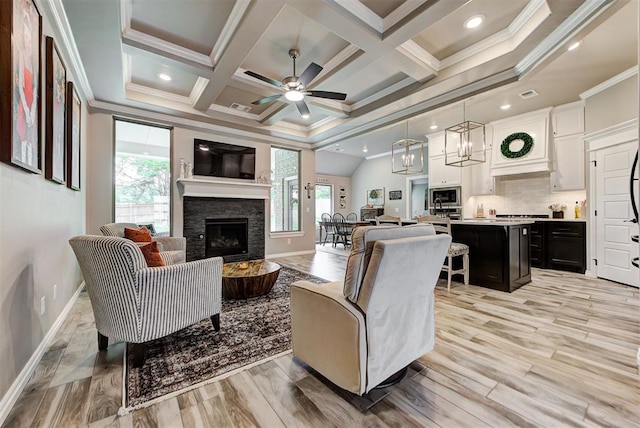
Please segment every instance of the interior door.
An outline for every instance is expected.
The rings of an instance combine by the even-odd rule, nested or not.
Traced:
[[[596,204],[597,214],[595,218],[597,239],[597,273],[599,277],[638,287],[640,280],[640,275],[638,269],[634,268],[631,262],[634,257],[638,257],[638,245],[631,240],[631,236],[638,234],[638,225],[629,221],[633,216],[629,187],[629,175],[631,171],[633,160],[638,146],[637,142],[629,142],[597,151],[596,156],[597,167],[595,168],[596,194],[597,200]]]

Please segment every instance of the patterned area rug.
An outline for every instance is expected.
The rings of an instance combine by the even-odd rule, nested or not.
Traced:
[[[131,352],[126,357],[126,405],[129,409],[144,407],[150,401],[169,394],[173,395],[192,386],[242,367],[274,356],[291,348],[290,313],[290,284],[298,280],[306,280],[316,283],[323,283],[328,281],[283,266],[276,283],[268,295],[246,300],[223,300],[220,318],[221,330],[215,333],[209,318],[192,326],[161,339],[148,343],[145,364],[140,368],[133,368]]]

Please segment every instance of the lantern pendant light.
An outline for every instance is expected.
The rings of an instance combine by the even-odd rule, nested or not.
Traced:
[[[466,107],[463,101],[463,122],[445,129],[445,164],[451,166],[456,166],[461,167],[486,162],[485,125],[480,123],[466,120]]]
[[[397,141],[392,144],[392,173],[407,175],[422,174],[424,170],[423,141],[409,138],[408,120],[407,119],[406,128],[406,138]]]

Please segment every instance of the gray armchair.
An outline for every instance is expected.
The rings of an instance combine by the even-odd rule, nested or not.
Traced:
[[[69,241],[81,268],[93,309],[98,335],[98,346],[101,351],[107,348],[109,339],[125,341],[133,345],[135,367],[144,364],[144,343],[165,336],[189,326],[207,317],[211,317],[214,329],[218,331],[220,327],[219,317],[222,297],[222,258],[218,257],[160,267],[148,267],[141,250],[135,243],[125,238],[96,236],[76,236]]]
[[[304,281],[295,282],[291,288],[291,307],[293,354],[308,364],[333,383],[347,391],[360,395],[366,394],[396,373],[400,372],[412,362],[433,349],[435,341],[434,288],[452,237],[442,234],[437,236],[432,225],[404,226],[372,226],[355,228],[352,237],[352,246],[344,281],[318,285]]]
[[[166,265],[181,263],[186,262],[186,238],[182,237],[159,237],[153,236],[152,239],[157,242],[161,257]],[[139,225],[132,223],[110,223],[102,226],[100,228],[101,233],[105,236],[121,237],[124,238],[124,228],[138,229]]]

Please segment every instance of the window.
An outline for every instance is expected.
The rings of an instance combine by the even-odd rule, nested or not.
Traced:
[[[299,151],[272,147],[271,152],[272,185],[271,192],[271,209],[270,228],[271,232],[296,231],[300,231],[299,194],[300,155]]]
[[[151,223],[156,233],[170,233],[170,190],[171,186],[170,173],[170,129],[120,120],[115,120],[115,159],[114,170],[115,192],[115,222],[123,222],[150,225]]]
[[[315,200],[316,221],[322,221],[321,217],[322,213],[333,213],[332,185],[324,184],[316,184],[315,188],[315,192],[316,202]]]

